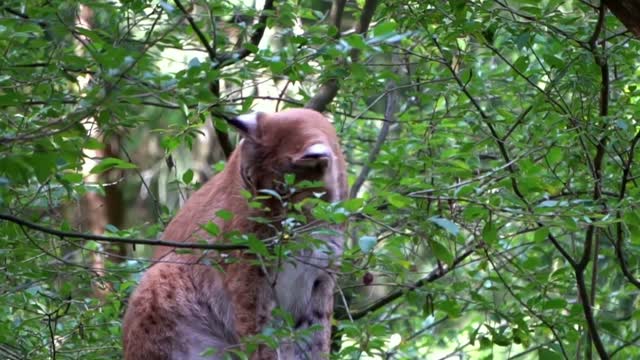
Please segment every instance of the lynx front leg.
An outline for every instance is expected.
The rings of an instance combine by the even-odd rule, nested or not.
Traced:
[[[314,291],[309,312],[297,320],[296,327],[299,329],[315,327],[320,328],[313,332],[309,339],[302,339],[296,347],[296,359],[309,359],[316,360],[329,358],[331,338],[331,323],[333,308],[333,295],[334,281],[331,277],[321,282],[319,280],[314,286]]]
[[[295,323],[294,328],[296,335],[295,340],[282,343],[278,350],[279,359],[296,360],[320,360],[329,358],[331,330],[331,322],[333,306],[333,290],[335,281],[328,273],[324,273],[309,284],[308,291],[304,295],[297,298],[302,301],[293,304],[286,303]]]
[[[278,307],[290,313],[292,317],[297,336],[293,339],[280,345],[278,354],[280,359],[302,360],[306,359],[317,360],[329,358],[331,335],[331,321],[333,313],[333,293],[336,281],[334,271],[339,265],[339,257],[342,253],[342,237],[337,230],[336,235],[314,234],[314,239],[325,240],[321,248],[306,250],[295,256],[281,268],[277,275],[277,280],[274,288]]]

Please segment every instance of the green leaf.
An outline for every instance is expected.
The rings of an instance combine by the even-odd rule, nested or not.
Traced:
[[[269,255],[269,251],[265,244],[259,239],[258,239],[254,236],[249,236],[247,240],[247,244],[250,250],[254,253],[259,254],[257,255],[267,256]]]
[[[230,211],[223,209],[216,212],[216,216],[224,220],[225,221],[231,221],[233,217],[233,213]]]
[[[456,224],[451,221],[450,220],[438,217],[432,217],[428,219],[428,220],[434,223],[445,230],[449,233],[455,236],[457,236],[459,232],[459,228]]]
[[[286,184],[290,186],[295,184],[295,174],[288,173],[284,175],[284,179]]]
[[[544,302],[542,308],[546,310],[555,309],[565,309],[567,306],[567,302],[565,299],[559,298],[555,298],[557,299],[549,299]]]
[[[524,73],[526,71],[529,64],[529,58],[526,56],[521,56],[515,61],[513,65],[515,69],[517,69],[520,73]]]
[[[408,205],[412,203],[412,199],[397,193],[392,193],[388,195],[387,196],[387,201],[393,206],[397,208],[404,208],[408,206]]]
[[[102,142],[92,137],[88,137],[83,146],[87,149],[96,150],[101,150],[105,148],[105,144]]]
[[[538,354],[539,360],[562,360],[563,358],[560,353],[556,352],[555,351],[548,348],[541,348],[538,350]]]
[[[564,151],[561,149],[557,147],[552,147],[549,151],[547,155],[547,158],[550,164],[554,165],[560,162],[564,156]]]
[[[91,169],[90,173],[95,174],[103,173],[108,170],[113,168],[122,169],[134,169],[138,167],[136,165],[117,158],[109,157],[102,160],[99,164],[95,166]]]
[[[183,173],[182,179],[185,184],[190,184],[193,179],[194,173],[192,169],[189,169]]]
[[[350,35],[345,37],[344,40],[353,48],[355,48],[361,50],[365,50],[369,47],[368,46],[360,34],[352,34]]]
[[[68,182],[73,184],[82,182],[83,181],[83,177],[82,174],[78,173],[73,173],[67,172],[62,175],[62,179],[63,179]]]
[[[206,349],[199,354],[199,356],[204,357],[214,357],[212,356],[219,352],[218,351],[217,349],[209,347],[206,348]]]
[[[359,238],[358,243],[359,246],[362,251],[362,252],[367,253],[372,251],[375,246],[377,242],[377,238],[373,236],[363,236]]]
[[[436,304],[436,308],[439,310],[446,312],[448,316],[452,317],[450,318],[455,318],[459,317],[462,311],[462,307],[459,303],[452,299],[446,299],[448,300],[441,301]]]
[[[216,173],[223,171],[226,165],[227,164],[223,161],[220,161],[213,165],[213,167]]]
[[[284,61],[275,61],[275,60],[270,63],[270,68],[273,74],[283,74],[287,66],[287,63]]]
[[[248,200],[252,198],[254,196],[249,191],[245,189],[241,189],[240,192],[241,196],[246,200]]]
[[[179,145],[180,147],[180,139],[176,137],[166,136],[161,139],[161,146],[169,153],[173,152]]]
[[[372,32],[374,37],[382,37],[395,33],[396,27],[397,29],[397,24],[394,22],[388,21],[390,22],[383,22],[378,24],[373,28]]]
[[[484,241],[489,244],[493,245],[497,243],[498,241],[498,237],[497,230],[493,222],[487,222],[484,227],[482,231],[482,236]]]
[[[368,330],[367,331],[370,335],[375,336],[384,336],[388,334],[388,330],[386,326],[382,323],[374,323],[366,329]]]
[[[428,242],[433,252],[437,259],[449,265],[453,265],[454,255],[450,252],[448,248],[439,242],[432,239],[431,238]]]
[[[564,66],[564,62],[561,58],[556,55],[552,55],[550,54],[548,55],[543,55],[544,60],[550,65],[554,68],[561,68]]]
[[[29,163],[32,167],[38,181],[42,183],[45,182],[48,177],[54,175],[56,171],[56,157],[55,153],[39,153],[34,155],[29,159]]]
[[[352,198],[354,199],[349,199],[344,201],[341,205],[345,208],[344,209],[351,213],[358,211],[362,206],[364,204],[364,200],[360,198]]]
[[[485,324],[485,326],[490,332],[492,336],[492,342],[497,345],[500,346],[507,346],[511,345],[512,341],[507,337],[492,327],[487,324]]]
[[[211,221],[210,221],[205,224],[199,226],[209,234],[213,236],[217,236],[220,235],[220,229],[218,225]]]
[[[543,228],[540,228],[534,232],[534,241],[538,243],[545,241],[549,234],[549,229],[545,227],[541,227]]]

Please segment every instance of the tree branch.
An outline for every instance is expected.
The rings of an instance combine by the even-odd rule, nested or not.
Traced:
[[[339,80],[335,77],[331,77],[324,82],[318,91],[308,102],[305,107],[321,112],[325,111],[326,107],[331,103],[337,94],[339,89]],[[378,0],[366,0],[360,17],[356,27],[356,33],[363,34],[367,32],[378,2]],[[336,39],[340,35],[341,21],[346,0],[334,0],[331,11],[333,24],[337,29]],[[352,62],[357,62],[358,52],[351,52]]]
[[[25,19],[31,19],[27,15],[21,12],[11,8],[7,6],[4,6],[3,9],[5,11],[20,18]]]
[[[2,9],[7,12],[22,19],[27,20],[32,20],[31,17],[26,14],[19,11],[11,8],[5,5]],[[48,23],[42,20],[36,20],[36,23],[44,30],[46,30],[48,26]]]
[[[358,193],[368,176],[370,170],[370,166],[376,159],[388,135],[390,127],[395,121],[394,116],[396,105],[396,92],[392,89],[396,86],[393,81],[389,81],[387,85],[388,92],[387,93],[387,98],[385,112],[385,120],[381,128],[373,148],[370,153],[368,158],[361,170],[350,191],[350,197],[354,198],[357,197]]]
[[[366,0],[363,6],[362,12],[358,22],[356,26],[355,31],[360,34],[365,34],[368,30],[371,21],[375,12],[375,10],[378,4],[378,0]]]
[[[610,355],[612,359],[618,352],[629,346],[634,345],[638,342],[640,341],[640,334],[638,334],[630,340],[625,342],[625,343],[617,348],[613,351],[612,351]]]
[[[256,25],[254,25],[255,29],[254,33],[250,36],[250,43],[257,47],[259,44],[263,36],[266,29],[266,23],[269,16],[268,12],[274,9],[274,0],[266,0],[262,12]],[[216,60],[216,64],[214,64],[214,68],[219,69],[235,63],[243,59],[252,53],[251,51],[245,47],[230,53],[220,54]]]
[[[455,258],[451,266],[444,267],[437,267],[433,270],[425,277],[410,285],[408,290],[402,289],[394,291],[376,301],[365,308],[356,312],[351,312],[351,317],[354,321],[364,317],[370,313],[375,311],[383,307],[406,294],[408,292],[413,291],[439,279],[443,277],[447,274],[456,269],[457,266],[474,252],[478,244],[470,246]],[[338,320],[344,320],[350,318],[345,314],[338,314],[334,317]]]
[[[640,38],[640,1],[636,0],[602,0],[606,5],[614,14],[636,37]]]
[[[274,9],[274,0],[266,0],[261,14],[256,25],[254,32],[250,38],[250,43],[257,48],[264,34],[268,17],[268,12]],[[223,54],[215,59],[214,68],[219,69],[237,62],[245,58],[251,53],[246,47],[246,46],[236,52],[228,54]],[[219,140],[220,145],[226,157],[229,158],[233,150],[233,148],[228,133],[223,132],[214,126],[215,132]],[[218,100],[220,97],[220,87],[219,80],[215,80],[212,84],[212,91]]]
[[[627,266],[623,251],[624,236],[623,227],[622,213],[619,209],[617,213],[618,221],[616,225],[616,234],[615,251],[619,264],[624,275],[627,279],[630,282],[640,290],[640,281],[631,272]],[[638,131],[632,140],[629,152],[629,155],[624,167],[620,187],[620,192],[618,198],[620,201],[624,199],[626,192],[626,185],[629,180],[629,176],[634,157],[635,148],[640,138],[640,131]]]
[[[101,241],[113,243],[128,244],[138,244],[156,246],[164,246],[177,248],[200,249],[206,250],[227,251],[249,249],[246,245],[228,244],[189,243],[185,242],[159,240],[122,238],[63,231],[50,228],[31,222],[9,214],[0,214],[0,220],[11,222],[34,230],[52,235],[62,238],[71,238],[87,240]]]
[[[604,23],[606,12],[604,1],[605,0],[601,0],[600,6],[598,10],[598,18],[596,26],[592,35],[588,42],[592,51],[596,51],[596,43],[602,31]]]
[[[344,12],[344,8],[346,4],[346,0],[334,0],[331,7],[330,12],[329,18],[331,23],[336,29],[336,33],[334,36],[336,39],[340,37],[342,21],[342,17]]]
[[[561,339],[554,326],[549,322],[540,314],[536,313],[532,308],[515,293],[501,273],[498,266],[494,262],[488,251],[485,248],[484,250],[486,257],[494,271],[506,289],[509,294],[524,308],[534,317],[540,320],[552,333],[555,339],[558,344],[565,359],[569,359]]]
[[[208,40],[203,33],[199,28],[195,22],[195,21],[187,9],[183,5],[179,0],[174,0],[174,1],[178,8],[182,11],[190,25],[192,29],[193,29],[202,45],[204,46],[208,54],[211,61],[215,61],[216,59],[215,43],[213,47],[212,47]]]
[[[576,281],[579,297],[582,304],[585,319],[587,323],[587,329],[595,347],[601,359],[606,360],[610,359],[608,355],[597,330],[597,326],[595,320],[592,307],[589,298],[589,294],[587,290],[583,271],[575,271]]]
[[[180,0],[174,0],[178,8],[182,11],[190,25],[196,34],[200,42],[205,48],[213,65],[214,69],[220,69],[224,67],[235,63],[250,55],[251,51],[245,47],[232,53],[222,54],[218,55],[216,50],[217,44],[214,42],[212,47],[209,41],[201,30],[197,25],[187,9],[183,5]],[[255,30],[250,38],[250,43],[257,47],[264,35],[266,27],[266,22],[268,18],[268,12],[274,8],[274,0],[266,0],[263,10],[255,27]],[[229,158],[233,150],[233,146],[229,138],[228,134],[214,127],[217,138],[226,158]],[[218,100],[220,96],[220,89],[219,80],[214,80],[210,86],[212,92]],[[211,116],[215,116],[213,112]],[[213,26],[215,30],[215,24]]]
[[[443,59],[441,63],[445,65],[462,91],[476,109],[482,119],[487,126],[499,149],[505,163],[508,164],[507,168],[511,175],[511,183],[513,191],[527,207],[530,212],[532,212],[528,202],[520,190],[515,175],[515,169],[510,159],[505,143],[504,137],[500,137],[495,129],[488,116],[474,97],[470,93],[457,74],[450,61],[444,57],[444,52],[436,38],[434,36],[433,40]],[[576,266],[576,262],[573,258],[560,243],[550,231],[547,238],[573,268]],[[545,226],[540,221],[536,223],[540,227]]]
[[[599,335],[592,307],[595,302],[598,270],[597,261],[599,250],[599,237],[595,236],[596,230],[593,224],[589,224],[586,231],[584,249],[582,257],[574,269],[579,296],[590,337],[585,349],[588,358],[591,358],[591,341],[595,347],[601,359],[610,359]],[[605,51],[607,42],[602,43],[603,53],[599,54],[596,48],[596,42],[603,30],[606,9],[603,1],[601,1],[597,23],[592,36],[589,40],[590,48],[596,64],[600,67],[601,75],[599,114],[602,122],[606,122],[609,105],[609,73]],[[598,141],[592,167],[594,180],[593,199],[596,203],[601,199],[603,188],[603,163],[608,140],[605,129],[605,133]],[[590,260],[592,263],[591,292],[588,294],[584,274]]]
[[[446,58],[443,50],[437,39],[434,36],[432,39],[442,57],[442,62],[447,68],[462,91],[477,111],[480,117],[488,128],[493,138],[497,145],[505,163],[510,163],[511,161],[503,138],[499,136],[489,117],[482,108],[476,99],[471,95],[466,86],[459,77],[450,60]],[[506,169],[512,174],[511,179],[511,184],[514,192],[528,208],[529,206],[527,201],[520,189],[515,178],[515,169],[513,165],[509,165]]]

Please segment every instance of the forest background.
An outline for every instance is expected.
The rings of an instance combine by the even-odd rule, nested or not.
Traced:
[[[338,130],[349,166],[350,200],[337,205],[318,204],[317,215],[330,222],[350,222],[336,301],[332,358],[419,359],[640,359],[640,194],[637,144],[640,137],[640,3],[636,1],[556,0],[397,1],[355,0],[172,1],[136,0],[80,2],[69,0],[4,0],[0,6],[0,353],[2,359],[113,359],[121,357],[121,318],[127,299],[146,267],[154,241],[191,192],[222,169],[238,138],[229,130],[222,118],[236,114],[304,106],[327,112]],[[273,250],[253,241],[242,245],[268,258]],[[296,335],[285,327],[264,335],[266,340]]]

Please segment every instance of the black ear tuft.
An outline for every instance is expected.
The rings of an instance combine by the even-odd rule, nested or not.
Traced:
[[[259,119],[262,114],[258,112],[254,112],[256,113],[245,114],[232,118],[225,118],[228,124],[232,126],[242,133],[244,136],[256,140],[258,137],[258,125]]]
[[[231,119],[227,119],[228,124],[232,126],[238,130],[242,132],[249,132],[249,129],[247,125],[243,121],[239,120],[236,118],[229,118]]]

